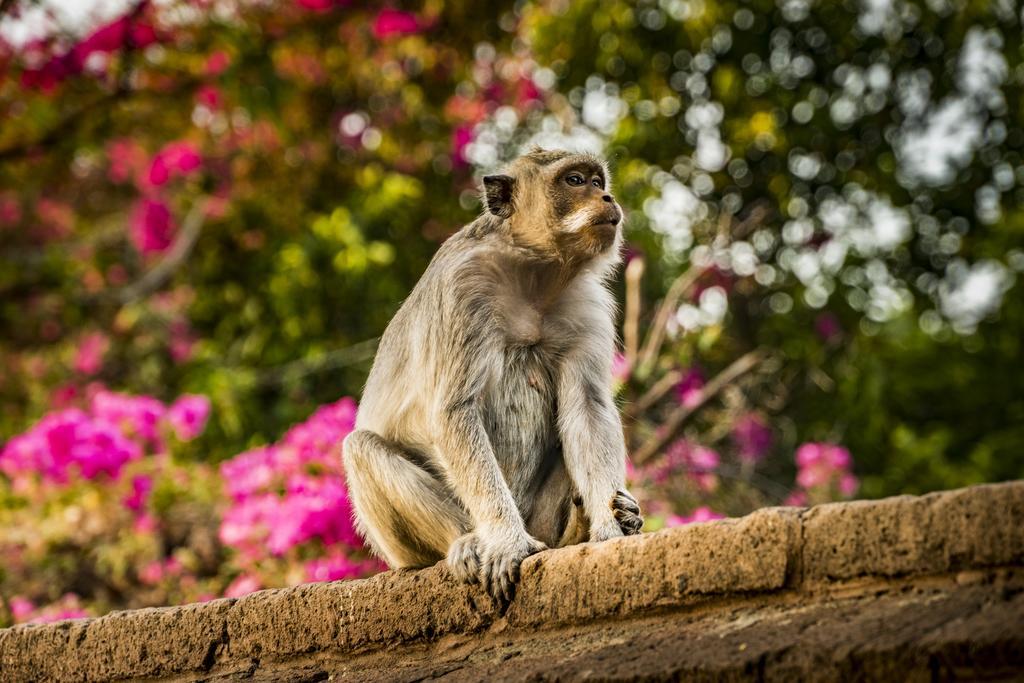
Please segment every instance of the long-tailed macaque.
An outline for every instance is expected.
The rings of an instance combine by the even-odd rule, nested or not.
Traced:
[[[624,488],[626,453],[619,413],[613,401],[611,366],[615,345],[615,302],[605,284],[620,261],[622,211],[611,194],[607,165],[594,155],[535,149],[510,164],[502,174],[485,176],[483,191],[486,212],[445,242],[385,331],[363,394],[355,429],[344,441],[344,461],[358,528],[375,551],[393,568],[426,566],[445,558],[453,574],[469,583],[481,581],[495,600],[512,600],[522,559],[545,548],[638,533],[643,522],[636,501]]]

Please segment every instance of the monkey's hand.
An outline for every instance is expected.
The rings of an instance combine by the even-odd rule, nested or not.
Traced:
[[[638,534],[643,525],[643,519],[640,515],[640,508],[635,498],[624,489],[618,489],[614,494],[608,504],[610,512],[601,523],[592,524],[589,537],[590,542],[598,542],[626,535]]]
[[[644,524],[644,520],[640,513],[640,508],[635,498],[625,489],[618,489],[610,504],[614,516],[619,525],[623,535],[632,535],[639,534]]]
[[[520,575],[520,565],[526,557],[546,549],[546,545],[522,531],[500,529],[482,530],[477,534],[479,541],[478,547],[480,566],[480,579],[485,590],[500,604],[507,605],[512,601]]]

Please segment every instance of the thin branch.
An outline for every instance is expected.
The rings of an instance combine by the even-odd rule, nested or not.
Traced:
[[[679,299],[691,288],[705,271],[704,267],[692,266],[674,280],[657,311],[638,363],[637,368],[643,370],[649,370],[662,344],[667,327],[669,317],[675,309]]]
[[[114,293],[114,297],[123,305],[139,300],[157,289],[165,283],[177,268],[181,266],[191,252],[197,240],[204,221],[207,203],[205,199],[200,199],[193,204],[183,223],[182,231],[166,256],[139,279]]]
[[[624,349],[629,368],[634,366],[637,355],[639,339],[639,319],[641,304],[640,282],[644,271],[644,261],[640,258],[635,258],[630,261],[625,270],[626,296],[624,320]]]
[[[677,370],[671,370],[662,377],[653,385],[638,399],[625,407],[626,413],[631,416],[638,416],[644,413],[648,409],[659,401],[673,388],[681,381],[683,376],[681,372]]]
[[[344,348],[335,350],[318,357],[295,360],[281,365],[260,371],[255,378],[255,386],[264,386],[275,385],[287,380],[295,380],[317,372],[346,366],[372,359],[380,340],[379,336],[362,341]]]
[[[702,388],[695,403],[689,406],[680,405],[672,411],[662,427],[632,455],[632,460],[635,465],[642,465],[664,449],[677,435],[683,426],[707,403],[729,385],[753,369],[767,357],[767,351],[756,349],[739,358],[717,375]]]

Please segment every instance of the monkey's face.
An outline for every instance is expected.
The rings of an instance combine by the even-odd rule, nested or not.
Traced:
[[[595,256],[609,249],[617,241],[619,226],[622,220],[622,211],[609,190],[606,169],[589,157],[575,158],[570,156],[566,161],[555,165],[548,175],[548,191],[554,222],[552,229],[555,241],[561,249],[577,256]]]
[[[591,155],[536,149],[518,159],[509,166],[507,175],[492,175],[484,178],[484,199],[490,212],[508,221],[513,241],[541,255],[574,261],[592,258],[610,250],[619,243],[619,227],[623,217],[621,209],[610,192],[607,168],[600,159]]]

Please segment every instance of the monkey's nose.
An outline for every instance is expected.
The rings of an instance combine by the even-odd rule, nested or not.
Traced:
[[[606,194],[602,196],[603,201],[608,202],[612,202],[613,200],[612,196],[610,194]]]

